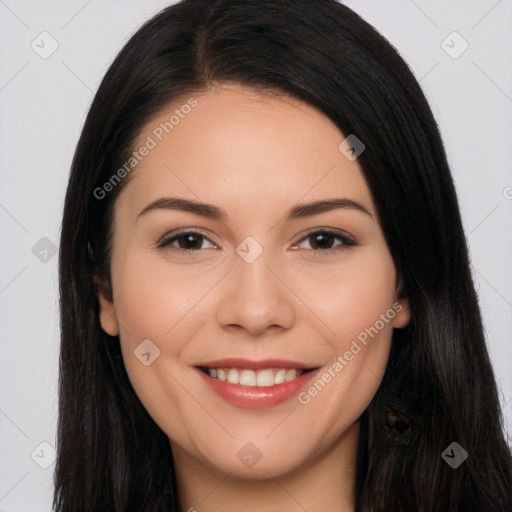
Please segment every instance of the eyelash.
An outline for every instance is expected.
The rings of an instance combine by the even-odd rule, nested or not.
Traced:
[[[296,243],[299,244],[316,235],[324,235],[336,238],[342,243],[334,247],[326,249],[306,249],[320,256],[326,256],[342,250],[348,246],[353,246],[357,244],[353,239],[339,232],[328,229],[317,229],[308,233]],[[178,233],[170,233],[170,237],[167,235],[157,242],[157,247],[164,249],[164,248],[186,253],[198,252],[202,249],[184,249],[170,246],[172,243],[188,235],[197,235],[202,238],[208,240],[211,244],[215,246],[214,242],[200,232],[192,231],[183,231]]]

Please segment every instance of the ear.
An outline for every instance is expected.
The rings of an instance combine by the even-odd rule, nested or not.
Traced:
[[[403,282],[400,277],[397,281],[397,286],[395,296],[395,301],[393,307],[396,313],[394,318],[392,324],[394,328],[403,328],[407,326],[410,320],[411,314],[408,299],[404,292],[403,286]]]
[[[114,306],[111,288],[109,283],[110,279],[106,277],[102,278],[96,276],[94,277],[95,287],[99,302],[100,310],[99,312],[101,328],[110,336],[119,336],[119,325]]]

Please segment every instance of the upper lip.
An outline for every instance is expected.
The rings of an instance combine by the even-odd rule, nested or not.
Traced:
[[[295,369],[302,369],[304,370],[318,368],[315,366],[297,361],[277,359],[252,360],[241,358],[225,358],[222,359],[206,362],[196,366],[206,368],[230,368],[253,369],[272,368]]]

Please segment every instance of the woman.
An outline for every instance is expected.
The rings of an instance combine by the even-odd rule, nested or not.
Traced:
[[[55,496],[55,511],[98,510],[216,510],[449,511],[505,511],[511,509],[512,458],[504,436],[496,385],[485,344],[456,195],[437,125],[417,81],[392,46],[352,10],[334,1],[185,0],[160,12],[131,38],[108,71],[94,99],[75,154],[65,204],[60,252],[61,344],[60,405]]]

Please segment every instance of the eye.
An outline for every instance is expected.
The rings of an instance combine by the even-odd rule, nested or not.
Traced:
[[[167,234],[156,244],[160,248],[165,248],[169,247],[172,249],[190,251],[194,251],[207,248],[216,248],[216,246],[205,236],[200,233],[191,231]],[[210,247],[204,247],[204,241],[210,244]]]
[[[332,230],[323,229],[311,232],[298,242],[296,249],[302,243],[307,242],[312,250],[317,253],[325,254],[340,250],[347,246],[356,245],[355,241],[346,235]],[[208,248],[217,248],[217,246],[213,243],[204,235],[198,232],[190,231],[186,231],[179,233],[173,232],[165,235],[156,245],[160,248],[170,248],[174,250],[179,250],[193,252]],[[205,242],[210,245],[205,247]]]
[[[311,232],[298,243],[308,242],[311,250],[312,248],[316,252],[322,253],[337,251],[342,249],[346,246],[351,246],[356,245],[355,241],[343,234],[335,231],[322,229]],[[339,244],[335,244],[335,240],[338,240]]]

